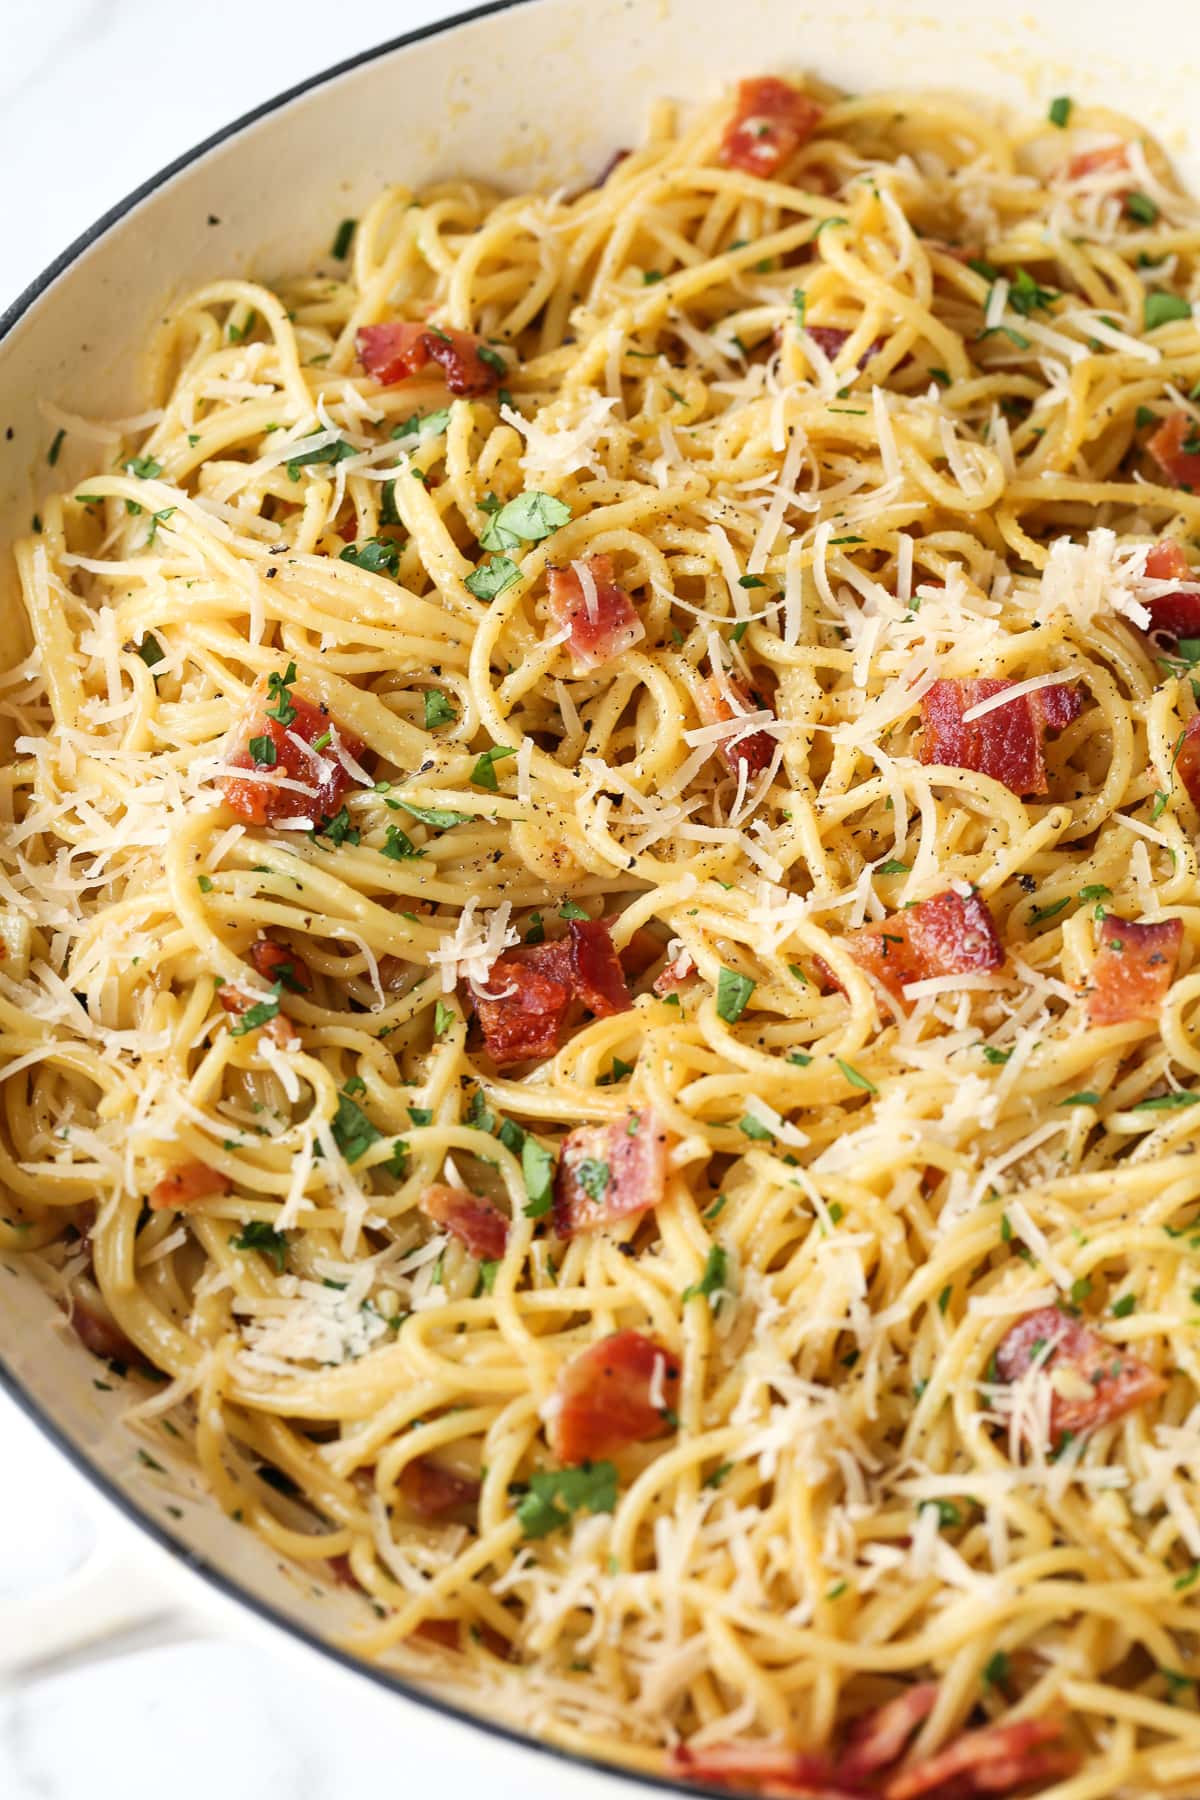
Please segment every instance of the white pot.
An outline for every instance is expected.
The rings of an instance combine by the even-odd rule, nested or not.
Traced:
[[[1031,10],[995,0],[726,0],[531,0],[486,7],[373,52],[265,106],[150,181],[70,248],[0,322],[0,543],[28,529],[40,483],[72,478],[70,441],[55,472],[46,469],[47,428],[37,408],[43,398],[91,416],[136,414],[145,404],[138,356],[156,312],[175,294],[221,274],[293,271],[325,254],[339,219],[358,214],[382,185],[475,174],[511,187],[588,181],[620,146],[637,142],[654,96],[707,97],[740,74],[808,69],[851,90],[940,86],[974,93],[983,107],[1002,103],[1041,112],[1061,92],[1131,112],[1162,136],[1187,177],[1200,182],[1200,27],[1192,0],[1160,0],[1148,15],[1119,0],[1042,0]],[[93,1641],[136,1622],[198,1612],[209,1625],[291,1637],[329,1656],[324,1634],[351,1621],[359,1598],[336,1590],[321,1596],[195,1490],[172,1496],[136,1462],[132,1438],[117,1423],[123,1396],[95,1388],[96,1367],[19,1263],[0,1269],[0,1377],[24,1407],[141,1531],[110,1513],[101,1554],[51,1600],[7,1607],[0,1625],[0,1675],[19,1666],[33,1642],[42,1654]],[[560,1765],[544,1769],[559,1799],[607,1778]],[[0,607],[15,607],[13,573],[0,561]],[[453,1713],[421,1731],[459,1731]],[[148,1551],[147,1532],[176,1558]],[[9,644],[21,635],[11,613]]]

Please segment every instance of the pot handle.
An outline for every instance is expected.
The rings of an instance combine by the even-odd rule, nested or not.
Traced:
[[[212,1634],[212,1620],[182,1602],[178,1587],[160,1576],[152,1549],[98,1512],[92,1513],[96,1529],[93,1545],[84,1561],[65,1576],[26,1595],[8,1596],[0,1609],[0,1683],[43,1676],[64,1666],[106,1659],[140,1648]]]

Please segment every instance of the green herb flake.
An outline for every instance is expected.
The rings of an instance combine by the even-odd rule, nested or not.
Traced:
[[[1200,1099],[1200,1095],[1194,1092],[1183,1090],[1152,1097],[1135,1103],[1131,1111],[1162,1111],[1186,1108],[1196,1104]]]
[[[265,1221],[253,1220],[246,1223],[239,1234],[229,1236],[230,1246],[240,1251],[257,1251],[268,1257],[274,1264],[279,1274],[284,1271],[288,1247],[287,1237]]]
[[[379,537],[371,537],[358,544],[347,545],[340,553],[340,559],[366,571],[394,578],[399,574],[399,547],[392,540]]]
[[[719,1245],[713,1243],[709,1250],[704,1269],[699,1280],[684,1289],[681,1297],[684,1304],[693,1298],[704,1298],[712,1310],[715,1296],[718,1307],[722,1295],[730,1291],[728,1283],[728,1260],[726,1251]]]
[[[458,716],[455,708],[447,696],[438,689],[424,691],[424,724],[426,730],[432,730],[442,725],[453,722]]]
[[[346,218],[340,222],[331,247],[331,254],[333,258],[340,261],[345,260],[348,256],[357,226],[357,220],[353,218]]]
[[[544,540],[570,521],[571,511],[564,503],[539,490],[527,490],[493,514],[479,541],[483,549],[494,552],[505,552],[525,543],[536,543]]]
[[[552,1203],[556,1163],[554,1156],[531,1135],[526,1134],[521,1147],[522,1172],[527,1194],[527,1200],[523,1210],[526,1217],[539,1218],[549,1213]]]
[[[1048,112],[1048,119],[1050,123],[1060,129],[1065,129],[1069,120],[1073,104],[1071,98],[1067,96],[1058,96],[1051,101]]]
[[[617,1496],[617,1473],[613,1463],[605,1461],[564,1469],[537,1471],[530,1476],[528,1490],[518,1504],[517,1516],[526,1537],[537,1539],[568,1524],[570,1515],[580,1509],[595,1514],[613,1512]]]
[[[336,1145],[347,1163],[355,1162],[382,1136],[362,1109],[351,1096],[353,1092],[362,1091],[361,1080],[356,1083],[348,1080],[341,1091],[337,1108],[331,1123],[331,1131]]]
[[[498,792],[498,782],[495,770],[495,763],[518,754],[514,746],[494,746],[479,756],[472,770],[470,778],[473,785],[494,792]]]
[[[474,597],[484,602],[492,601],[521,579],[521,572],[518,566],[505,556],[496,556],[476,568],[473,573],[464,579],[464,585]]]
[[[1110,1311],[1112,1316],[1116,1318],[1127,1318],[1134,1312],[1136,1304],[1136,1298],[1131,1292],[1122,1296],[1112,1304]]]
[[[1192,304],[1184,297],[1161,291],[1147,291],[1144,299],[1143,318],[1143,330],[1149,333],[1168,323],[1191,319],[1193,315]]]
[[[275,767],[277,760],[277,750],[273,737],[266,735],[249,738],[248,750],[254,765],[261,768]]]
[[[899,859],[890,859],[877,866],[876,873],[882,875],[890,876],[908,873],[910,869],[909,865]]]
[[[450,809],[433,807],[429,808],[420,807],[400,799],[397,804],[419,821],[439,831],[447,830],[462,824],[474,822],[474,816]]]
[[[878,1095],[878,1088],[863,1074],[841,1058],[835,1058],[838,1067],[845,1078],[852,1087],[873,1095]]]
[[[727,1023],[733,1024],[741,1017],[755,988],[754,980],[722,966],[719,974],[716,1005],[718,1016]]]
[[[270,996],[252,1005],[243,1013],[232,1021],[229,1027],[231,1035],[237,1037],[243,1036],[266,1025],[279,1014],[282,989],[282,981],[273,983]]]
[[[47,454],[47,464],[53,468],[57,464],[66,433],[65,428],[60,428],[53,439]]]

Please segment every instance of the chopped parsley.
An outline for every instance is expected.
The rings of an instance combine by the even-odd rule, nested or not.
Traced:
[[[518,547],[522,543],[540,542],[568,523],[571,517],[570,509],[562,502],[539,490],[528,490],[503,506],[492,515],[479,541],[483,549],[495,552],[505,552]]]
[[[342,219],[335,235],[331,248],[331,256],[338,260],[345,260],[349,253],[357,225],[357,220],[353,218]]]
[[[123,465],[126,471],[138,478],[145,479],[155,479],[163,473],[163,465],[151,456],[129,458]]]
[[[1066,128],[1069,120],[1073,104],[1071,98],[1067,96],[1059,96],[1052,99],[1048,112],[1048,119],[1050,123],[1061,129]]]
[[[395,824],[389,824],[386,829],[385,843],[380,847],[380,854],[390,860],[398,861],[421,858],[428,854],[425,850],[417,847],[405,831]]]
[[[889,876],[908,873],[911,866],[898,859],[889,859],[877,867],[876,873]]]
[[[847,1062],[840,1058],[835,1058],[838,1067],[847,1081],[855,1088],[873,1095],[878,1095],[878,1088],[864,1075]]]
[[[1077,1092],[1062,1099],[1058,1104],[1062,1106],[1098,1106],[1101,1102],[1101,1095],[1091,1089]]]
[[[494,746],[479,756],[472,770],[470,779],[472,784],[492,792],[498,792],[498,782],[494,767],[497,762],[517,754],[516,748],[509,746]]]
[[[1185,1090],[1176,1091],[1153,1097],[1138,1102],[1129,1110],[1142,1111],[1172,1110],[1189,1107],[1200,1101],[1200,1094]]]
[[[266,1025],[279,1014],[283,981],[277,981],[272,986],[270,996],[252,1005],[243,1013],[232,1021],[229,1028],[232,1036],[239,1037]]]
[[[340,559],[367,571],[396,578],[399,568],[399,547],[391,540],[379,537],[371,537],[358,544],[347,545],[340,553]]]
[[[247,1223],[239,1234],[229,1236],[230,1247],[243,1251],[258,1251],[272,1260],[280,1274],[284,1270],[288,1246],[286,1236],[264,1221],[252,1220]]]
[[[753,1115],[747,1114],[738,1121],[738,1128],[744,1135],[753,1140],[771,1140],[773,1136],[771,1130]]]
[[[165,659],[165,655],[157,638],[151,633],[147,632],[143,637],[141,642],[137,647],[137,654],[146,666],[152,669]]]
[[[606,1162],[595,1158],[585,1157],[574,1166],[572,1173],[586,1194],[595,1202],[602,1199],[608,1187],[611,1176],[610,1165]]]
[[[722,966],[719,974],[716,1005],[718,1016],[724,1021],[731,1024],[739,1019],[747,1006],[755,986],[754,980]]]
[[[531,1475],[527,1491],[517,1505],[517,1516],[526,1537],[537,1539],[569,1523],[570,1514],[582,1509],[592,1513],[611,1513],[615,1507],[617,1495],[617,1473],[613,1462],[603,1461],[569,1468],[538,1471]]]
[[[1159,219],[1159,208],[1151,198],[1143,193],[1134,191],[1127,194],[1125,198],[1125,212],[1137,222],[1149,225],[1153,224]]]
[[[1126,1318],[1134,1312],[1136,1304],[1136,1297],[1130,1293],[1122,1296],[1113,1303],[1110,1310],[1113,1317],[1118,1318]]]
[[[345,843],[357,846],[360,842],[360,831],[352,825],[347,807],[343,805],[336,814],[325,817],[316,827],[316,835],[326,838],[334,845],[339,847]]]
[[[450,809],[440,808],[423,808],[399,799],[397,804],[419,821],[439,831],[450,829],[458,825],[474,821],[474,816]]]
[[[491,601],[504,592],[521,578],[521,570],[506,556],[497,556],[479,566],[463,580],[467,590],[476,598],[485,602]]]
[[[352,1078],[341,1090],[337,1108],[331,1123],[331,1130],[335,1143],[347,1163],[354,1163],[382,1136],[352,1096],[353,1092],[362,1092],[361,1078]]]
[[[307,450],[301,450],[287,461],[286,468],[288,479],[299,482],[301,470],[305,467],[326,464],[335,464],[360,453],[344,439],[335,439]],[[308,436],[322,435],[316,431]]]
[[[426,730],[432,730],[444,724],[453,722],[457,717],[457,712],[447,696],[439,690],[426,690],[424,694],[424,724]]]
[[[685,1305],[690,1299],[698,1297],[705,1299],[711,1309],[717,1296],[716,1305],[720,1305],[720,1296],[728,1291],[728,1260],[726,1251],[719,1245],[713,1243],[709,1250],[704,1269],[699,1280],[684,1289],[681,1297]]]
[[[521,1147],[522,1172],[526,1188],[527,1200],[523,1210],[526,1217],[539,1218],[549,1212],[552,1203],[555,1171],[555,1160],[552,1154],[531,1135],[525,1135]]]
[[[458,1020],[460,1016],[455,1008],[438,999],[435,1005],[434,1032],[436,1037],[442,1037],[451,1029]]]
[[[1193,315],[1192,303],[1180,296],[1157,290],[1147,292],[1144,299],[1143,330],[1149,333],[1167,323],[1191,319]]]
[[[256,767],[267,768],[274,767],[277,762],[277,749],[273,739],[270,735],[254,736],[249,739],[248,748],[252,761]]]

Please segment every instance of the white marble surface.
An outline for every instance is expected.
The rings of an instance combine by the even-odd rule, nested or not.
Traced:
[[[462,1800],[486,1778],[490,1797],[561,1793],[554,1766],[467,1732],[435,1727],[362,1682],[262,1647],[208,1639],[150,1647],[49,1672],[0,1693],[0,1795],[5,1800],[276,1800],[342,1800],[436,1773],[440,1800]],[[360,0],[339,7],[320,0],[0,0],[0,312],[73,237],[149,175],[234,117],[321,68],[453,10],[444,0]],[[53,1584],[88,1554],[98,1503],[89,1489],[0,1395],[0,1608],[35,1586]]]

